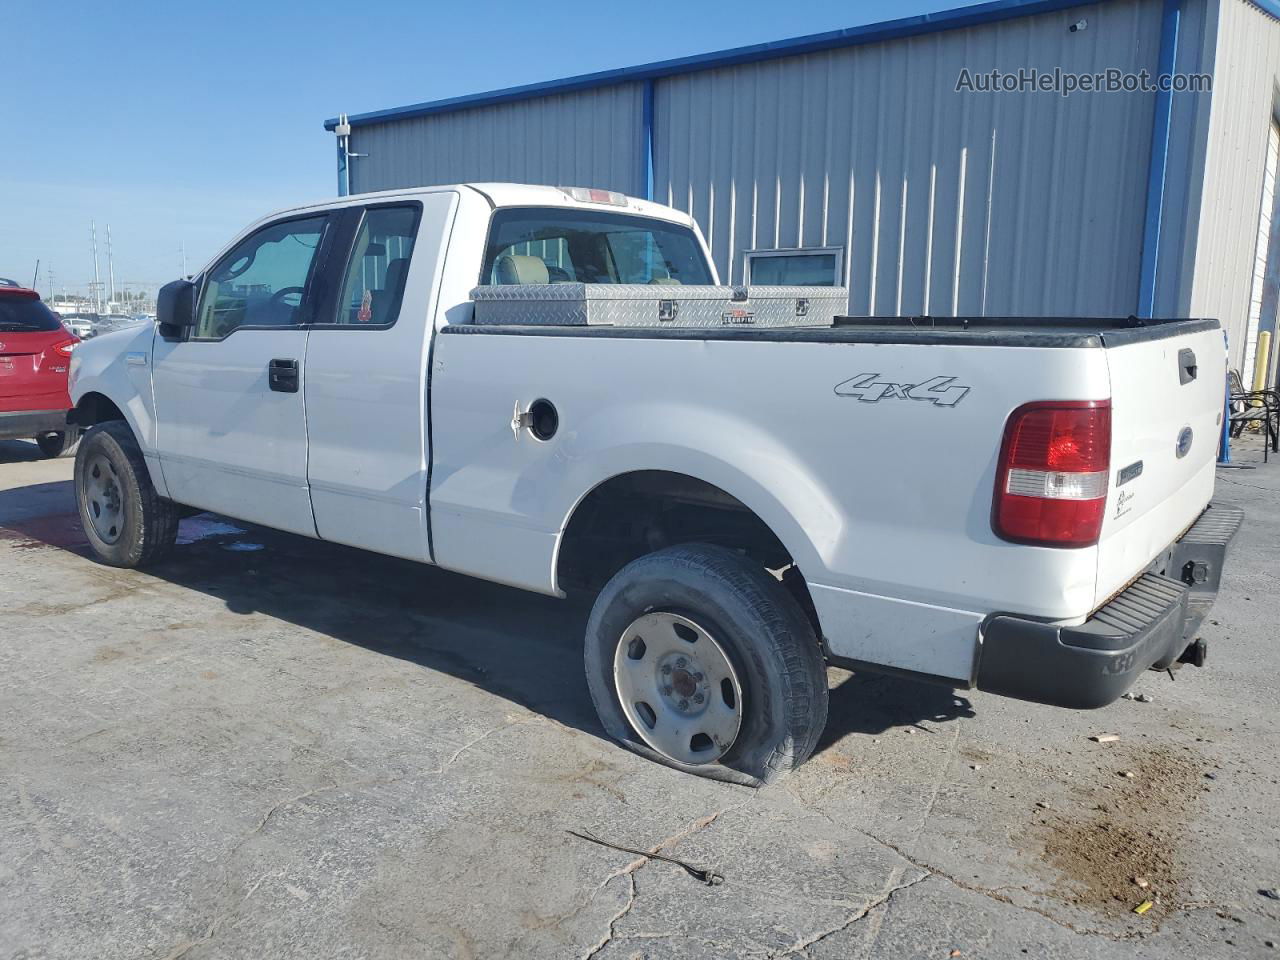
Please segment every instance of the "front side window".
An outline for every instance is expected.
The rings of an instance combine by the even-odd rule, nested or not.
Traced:
[[[195,335],[196,339],[222,339],[240,327],[290,327],[306,322],[302,309],[309,276],[324,233],[327,217],[323,215],[274,223],[254,233],[239,244],[209,271],[199,303]]]
[[[415,239],[419,207],[415,205],[373,208],[365,212],[348,267],[336,321],[340,325],[390,326],[397,319],[403,297],[408,270]]]
[[[661,220],[610,212],[561,208],[513,208],[499,210],[493,215],[480,285],[543,284],[574,282],[601,284],[711,284],[710,268],[693,231],[682,225]]]

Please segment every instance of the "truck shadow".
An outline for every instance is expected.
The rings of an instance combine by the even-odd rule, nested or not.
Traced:
[[[21,462],[29,462],[46,459],[34,442],[25,440],[0,440],[0,463]]]
[[[182,521],[177,550],[169,560],[142,573],[120,572],[124,577],[149,576],[219,599],[229,611],[244,615],[261,614],[382,654],[451,675],[563,724],[604,738],[587,690],[582,663],[582,638],[590,609],[590,598],[554,599],[416,564],[204,514]],[[885,677],[847,674],[832,690],[828,725],[817,749],[824,750],[850,735],[879,733],[901,726],[973,716],[967,702],[948,689]],[[90,554],[73,503],[69,480],[0,491],[0,538],[24,549],[62,549],[87,558]],[[32,515],[33,500],[45,507]]]

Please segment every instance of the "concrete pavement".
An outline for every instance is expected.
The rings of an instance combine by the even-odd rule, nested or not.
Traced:
[[[684,776],[626,753],[602,737],[582,678],[581,637],[587,608],[204,515],[184,521],[177,556],[152,572],[118,571],[90,562],[71,499],[71,461],[39,461],[31,444],[0,441],[0,958],[428,957],[1097,958],[1280,956],[1280,903],[1258,892],[1280,886],[1280,735],[1277,731],[1280,602],[1280,464],[1262,467],[1258,445],[1245,442],[1236,457],[1258,468],[1220,472],[1219,495],[1248,509],[1220,600],[1202,634],[1211,642],[1208,668],[1144,677],[1136,690],[1155,697],[1082,714],[833,669],[830,726],[813,761],[783,784],[759,792]],[[624,846],[662,852],[724,874],[721,886],[704,886],[676,866],[600,847],[565,832],[580,829]],[[1120,733],[1117,743],[1090,742],[1097,732]],[[1141,917],[1132,908],[1149,897],[1156,905]]]

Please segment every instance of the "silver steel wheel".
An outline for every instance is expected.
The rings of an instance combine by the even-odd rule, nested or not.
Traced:
[[[87,513],[97,536],[106,544],[114,544],[122,534],[124,520],[120,481],[112,464],[105,456],[98,455],[92,457],[86,464],[83,480],[83,495]]]
[[[717,761],[733,746],[742,724],[743,698],[740,680],[724,649],[705,629],[686,617],[664,612],[650,612],[636,619],[624,632],[615,652],[613,675],[619,703],[635,731],[651,748],[680,763],[703,764]]]

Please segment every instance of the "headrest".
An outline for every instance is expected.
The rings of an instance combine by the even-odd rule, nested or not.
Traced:
[[[545,262],[539,257],[523,255],[504,254],[497,260],[496,267],[497,283],[502,285],[517,284],[547,284],[549,280],[549,273]]]
[[[383,289],[391,291],[398,291],[404,282],[404,275],[409,263],[408,258],[399,258],[389,262],[387,267]]]

